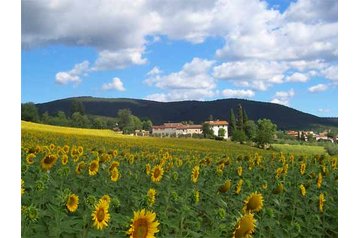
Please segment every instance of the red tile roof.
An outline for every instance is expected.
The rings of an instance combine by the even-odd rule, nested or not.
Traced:
[[[219,125],[228,125],[230,124],[226,121],[222,121],[219,120],[215,121],[206,121],[204,122],[209,124],[210,125],[214,125],[212,126]]]

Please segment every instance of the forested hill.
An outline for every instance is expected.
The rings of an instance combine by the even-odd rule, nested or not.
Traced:
[[[76,97],[52,101],[50,102],[36,104],[41,114],[47,111],[51,115],[63,110],[70,117],[72,103],[77,100],[83,104],[86,114],[97,115],[111,117],[116,117],[119,109],[130,109],[132,113],[142,119],[147,118],[151,119],[154,125],[160,124],[166,122],[192,121],[195,123],[201,123],[206,120],[212,115],[214,119],[222,119],[229,120],[230,109],[233,108],[235,113],[237,113],[238,104],[241,104],[245,110],[249,118],[256,121],[261,118],[267,118],[274,122],[281,129],[300,129],[311,128],[319,126],[338,126],[338,118],[324,118],[305,113],[286,106],[272,103],[254,101],[242,99],[222,99],[211,101],[190,101],[168,102],[160,102],[138,99],[116,98]]]

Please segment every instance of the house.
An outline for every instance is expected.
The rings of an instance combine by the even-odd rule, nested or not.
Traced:
[[[187,125],[180,123],[164,123],[163,125],[153,126],[152,127],[152,134],[163,137],[161,136],[174,136],[178,137],[180,135],[188,135],[192,136],[194,134],[202,134],[202,125]]]
[[[209,125],[213,131],[215,136],[219,136],[219,131],[220,129],[224,129],[225,130],[224,139],[228,139],[228,127],[229,123],[227,121],[223,121],[218,120],[214,121],[205,121],[205,123],[209,124]]]

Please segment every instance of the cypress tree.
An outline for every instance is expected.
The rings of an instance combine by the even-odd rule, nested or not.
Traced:
[[[229,132],[229,136],[232,136],[233,133],[236,129],[236,120],[235,115],[233,109],[231,109],[230,114],[229,129],[228,134]]]

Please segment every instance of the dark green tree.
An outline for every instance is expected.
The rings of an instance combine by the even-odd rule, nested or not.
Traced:
[[[248,120],[245,125],[245,134],[247,138],[247,139],[253,141],[256,136],[257,131],[257,127],[256,123],[252,120]]]
[[[224,138],[226,133],[226,130],[224,128],[220,128],[218,131],[218,136],[222,138]]]
[[[236,120],[235,115],[233,109],[232,110],[231,108],[230,113],[229,127],[228,130],[229,136],[232,136],[233,132],[237,129],[236,124]]]
[[[90,121],[86,115],[82,115],[80,112],[76,112],[72,114],[71,119],[71,124],[73,127],[86,128],[90,128],[91,126],[91,125]]]
[[[143,130],[150,131],[153,125],[151,120],[147,119],[148,120],[143,120],[142,123]]]
[[[213,138],[214,136],[214,132],[211,127],[208,123],[203,123],[202,128],[203,134],[205,139],[206,138]]]
[[[244,120],[243,109],[241,104],[238,105],[238,110],[237,125],[237,129],[240,130],[244,130]]]
[[[21,120],[35,122],[39,122],[40,120],[40,119],[37,107],[36,106],[33,102],[29,102],[27,103],[21,104]]]
[[[50,120],[50,117],[48,112],[47,111],[43,113],[41,117],[41,122],[45,124],[49,124]]]
[[[82,115],[86,114],[85,113],[85,108],[82,102],[78,100],[74,100],[71,102],[71,106],[70,111],[71,115],[76,112],[78,112]]]
[[[133,126],[132,114],[130,110],[128,109],[122,109],[117,112],[118,117],[118,127],[122,130],[124,130],[124,128],[128,128],[132,126]]]
[[[271,144],[274,138],[277,128],[276,124],[274,124],[268,119],[261,119],[257,121],[257,132],[255,140],[257,143],[259,147],[264,147],[267,145]]]

